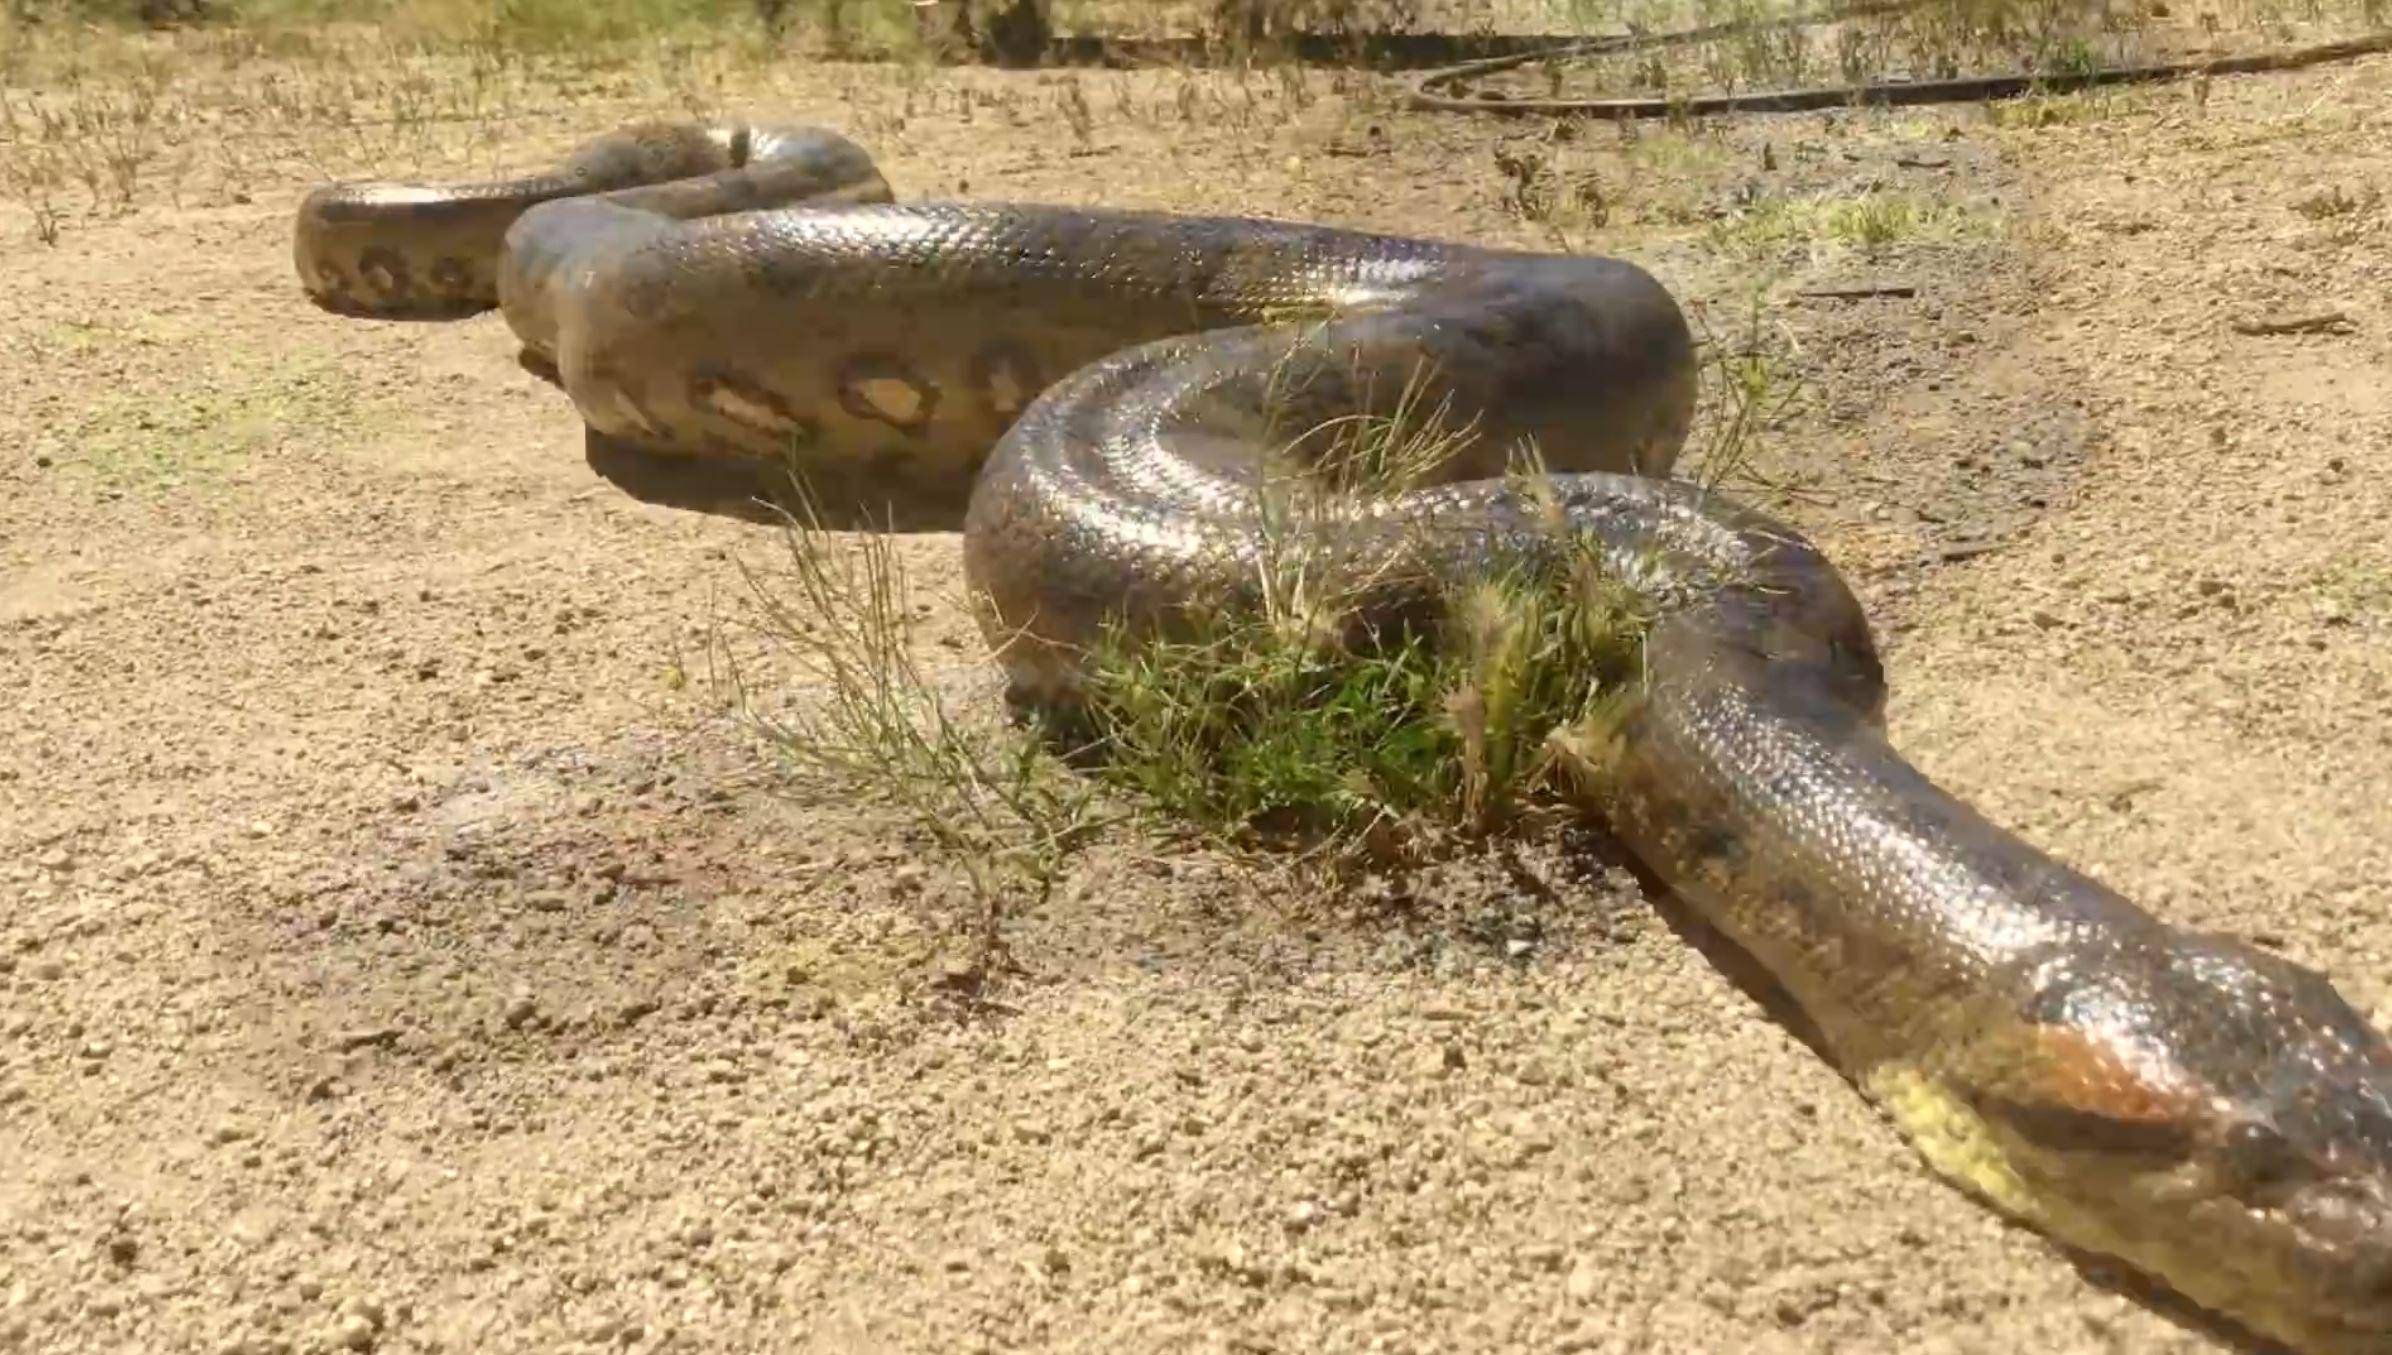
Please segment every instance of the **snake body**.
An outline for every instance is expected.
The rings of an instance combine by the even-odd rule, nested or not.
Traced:
[[[2223,937],[2175,929],[1977,814],[1909,766],[1884,736],[1882,674],[1865,615],[1825,557],[1786,527],[1668,476],[1694,405],[1694,347],[1676,302],[1637,267],[1264,221],[999,205],[898,205],[862,150],[817,129],[679,125],[625,129],[579,151],[560,174],[499,185],[320,188],[298,213],[298,272],[317,302],[349,315],[451,315],[499,306],[534,366],[565,388],[595,439],[671,465],[757,464],[795,449],[808,474],[963,531],[966,570],[1017,690],[1068,699],[1078,651],[1108,618],[1162,626],[1176,607],[1246,585],[1269,541],[1255,491],[1283,431],[1321,416],[1396,409],[1419,375],[1481,438],[1432,480],[1305,523],[1335,558],[1391,568],[1385,578],[1451,582],[1555,550],[1557,520],[1656,606],[1640,690],[1581,756],[1592,806],[1651,872],[1770,973],[1815,1027],[1821,1050],[1891,1117],[1935,1169],[2068,1245],[2118,1258],[2248,1330],[2324,1355],[2392,1350],[2392,1048],[2319,974]],[[1533,437],[1551,474],[1539,487],[1504,475],[1500,449]],[[1412,584],[1389,583],[1385,606],[1418,606]]]

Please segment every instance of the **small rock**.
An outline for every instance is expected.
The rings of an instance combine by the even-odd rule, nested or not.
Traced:
[[[370,1351],[376,1343],[378,1332],[374,1325],[362,1314],[351,1313],[340,1320],[335,1330],[335,1340],[343,1349],[360,1352]]]
[[[538,1013],[538,1003],[530,994],[518,994],[502,1011],[502,1021],[507,1029],[517,1029],[530,1022]]]
[[[1565,1292],[1573,1301],[1586,1302],[1595,1298],[1601,1290],[1601,1271],[1592,1258],[1582,1258],[1570,1271],[1564,1283]]]
[[[1283,1224],[1290,1232],[1301,1232],[1309,1229],[1317,1223],[1321,1215],[1319,1207],[1311,1201],[1302,1201],[1289,1208],[1283,1217]]]

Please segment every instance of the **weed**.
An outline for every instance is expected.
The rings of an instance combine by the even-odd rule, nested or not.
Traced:
[[[1695,481],[1710,492],[1733,484],[1740,491],[1759,490],[1782,495],[1788,487],[1764,475],[1759,468],[1765,456],[1763,435],[1787,418],[1803,393],[1791,364],[1779,356],[1777,349],[1785,337],[1770,326],[1765,283],[1750,288],[1738,332],[1725,336],[1713,331],[1702,311],[1695,314],[1701,334],[1702,419],[1694,437]]]
[[[2036,92],[2014,99],[1989,103],[1985,110],[1988,122],[1996,128],[2026,130],[2075,125],[2105,120],[2115,115],[2122,106],[2121,96],[2113,89],[2096,87],[2059,94]],[[2196,86],[2197,97],[2206,97],[2206,83]]]
[[[755,618],[751,628],[770,652],[793,668],[799,696],[776,700],[760,689],[734,649],[719,637],[714,649],[716,686],[774,753],[790,787],[845,798],[864,795],[899,811],[969,883],[974,912],[967,925],[974,950],[964,970],[975,988],[1003,967],[1001,923],[1010,908],[1041,903],[1052,894],[1067,861],[1105,822],[1093,784],[1072,776],[1042,742],[960,714],[922,659],[913,633],[918,614],[907,574],[891,538],[875,532],[836,538],[801,498],[782,526],[783,555],[779,567],[765,572],[739,563]]]
[[[2381,203],[2381,191],[2369,185],[2354,191],[2339,185],[2330,185],[2302,197],[2291,204],[2291,209],[2297,214],[2313,222],[2327,222],[2369,212]]]
[[[1873,253],[1899,243],[1918,242],[1949,243],[1990,237],[1993,223],[1980,213],[1947,200],[1900,193],[1871,193],[1860,196],[1767,199],[1751,204],[1714,225],[1707,234],[1707,244],[1719,252],[1756,261],[1776,260],[1795,250],[1817,252],[1841,248]]]

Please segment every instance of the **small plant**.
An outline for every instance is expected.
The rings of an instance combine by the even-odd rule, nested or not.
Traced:
[[[1850,198],[1828,197],[1767,199],[1750,205],[1710,228],[1707,243],[1719,252],[1765,262],[1798,250],[1814,253],[1837,248],[1874,252],[1895,244],[1914,242],[1952,243],[1988,235],[1991,225],[1984,217],[1948,200],[1896,193],[1872,193]]]
[[[967,925],[972,952],[962,971],[975,989],[1005,965],[1000,924],[1010,908],[1041,903],[1052,894],[1066,862],[1103,822],[1093,784],[1071,775],[1044,743],[960,713],[920,657],[914,635],[918,615],[906,571],[890,537],[877,532],[835,539],[802,497],[782,525],[782,566],[766,573],[739,564],[753,608],[755,634],[795,671],[797,696],[779,701],[760,691],[734,651],[717,637],[716,685],[776,757],[789,785],[840,798],[867,796],[896,809],[968,881],[974,912]]]
[[[1084,154],[1094,150],[1095,116],[1081,83],[1076,78],[1066,80],[1058,97],[1059,107],[1067,124],[1071,128],[1078,150]]]
[[[2353,191],[2341,185],[2330,185],[2295,200],[2290,207],[2298,215],[2315,222],[2326,222],[2371,211],[2381,202],[2381,192],[2370,185]]]

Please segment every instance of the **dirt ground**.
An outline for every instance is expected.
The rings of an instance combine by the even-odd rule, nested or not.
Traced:
[[[769,108],[844,129],[874,148],[899,193],[1255,212],[1496,243],[1618,251],[1654,269],[1716,333],[1800,384],[1757,467],[1855,583],[1888,650],[1896,743],[1965,798],[2178,922],[2234,930],[2324,970],[2380,1021],[2392,968],[2392,259],[2377,193],[2392,179],[2392,60],[2013,108],[1792,116],[1536,141],[1543,128],[1403,114],[1361,78],[729,66],[535,76],[295,71],[266,55],[185,52],[173,80],[184,114],[127,211],[86,212],[75,188],[54,246],[33,241],[26,202],[0,208],[0,684],[0,1347],[37,1351],[809,1350],[2184,1352],[2225,1349],[1938,1182],[1855,1092],[1687,943],[1597,841],[1531,844],[1523,873],[1467,857],[1375,902],[1302,897],[1204,852],[1121,837],[1081,859],[1054,901],[1007,932],[1024,972],[974,1015],[924,985],[963,888],[891,815],[777,795],[707,678],[702,647],[769,532],[635,501],[589,471],[570,406],[518,367],[502,321],[371,325],[313,311],[289,263],[290,209],[328,175],[477,174],[530,164],[641,109]],[[982,668],[977,632],[952,608],[929,619],[934,656],[962,681]],[[1539,223],[1506,202],[1523,158],[1567,190]],[[953,537],[902,547],[942,598],[959,586]],[[91,76],[14,89],[19,107],[94,98]],[[2237,323],[2331,313],[2347,326],[2249,335]],[[1803,202],[1875,202],[1879,228]],[[1910,295],[1803,296],[1860,283]]]

